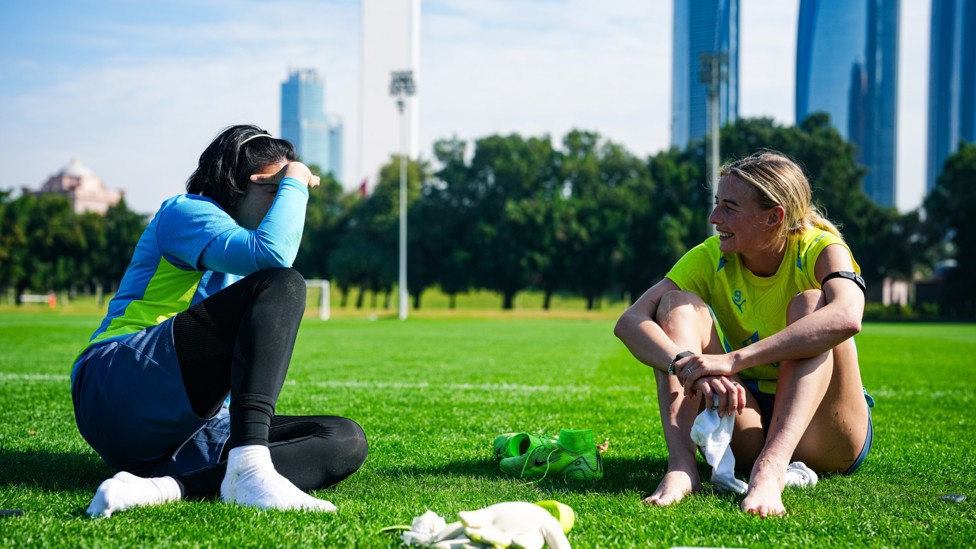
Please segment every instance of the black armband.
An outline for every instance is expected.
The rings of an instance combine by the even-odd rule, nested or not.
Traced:
[[[821,283],[821,288],[829,280],[836,278],[842,278],[847,279],[857,284],[866,296],[866,284],[863,278],[855,272],[849,271],[836,271],[825,276]]]

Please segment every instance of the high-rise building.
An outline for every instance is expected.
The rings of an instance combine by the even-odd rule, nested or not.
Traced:
[[[935,185],[946,157],[955,152],[961,139],[971,144],[976,142],[976,0],[933,0],[931,14],[928,125],[927,189],[931,190]]]
[[[341,153],[337,156],[331,153],[335,150],[341,151],[343,144],[332,142],[334,136],[341,140],[342,131],[340,126],[337,133],[332,131],[329,117],[325,111],[325,85],[324,80],[315,69],[300,69],[290,73],[289,77],[281,86],[281,137],[291,142],[295,147],[301,161],[306,164],[318,166],[322,173],[331,173],[337,178],[341,178]]]
[[[719,125],[733,123],[738,119],[739,17],[739,0],[673,0],[673,39],[671,144],[682,149],[693,141],[703,138],[708,132],[708,82],[701,82],[702,63],[701,54],[725,54],[725,77],[719,87]]]
[[[895,206],[897,128],[898,38],[899,0],[801,0],[798,25],[796,60],[796,120],[798,124],[814,112],[826,112],[837,130],[857,147],[858,161],[868,169],[864,183],[865,192],[881,205]]]
[[[391,156],[400,154],[402,137],[401,118],[395,98],[390,96],[391,72],[411,71],[418,90],[423,89],[419,79],[419,46],[420,0],[361,0],[361,63],[359,136],[357,185],[363,182],[371,189],[375,186],[381,167],[390,162]],[[419,102],[416,95],[405,100],[404,124],[407,142],[406,151],[411,158],[416,158],[419,151]]]
[[[334,177],[341,183],[343,180],[343,145],[344,141],[343,134],[344,132],[342,119],[336,115],[328,115],[329,153],[331,171]]]

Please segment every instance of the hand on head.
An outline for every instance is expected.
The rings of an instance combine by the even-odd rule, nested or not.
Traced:
[[[276,173],[268,175],[256,174],[250,176],[251,182],[258,184],[278,184],[284,178],[289,177],[304,183],[310,188],[318,186],[320,182],[320,177],[312,173],[307,166],[300,162],[294,161],[286,164]]]

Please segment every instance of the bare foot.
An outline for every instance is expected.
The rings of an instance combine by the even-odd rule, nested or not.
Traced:
[[[685,495],[703,490],[697,470],[690,473],[684,470],[677,469],[668,471],[653,494],[643,500],[645,504],[660,506],[669,506],[677,503],[681,501]]]
[[[787,513],[782,502],[782,494],[785,484],[786,465],[780,466],[765,460],[759,460],[756,465],[749,483],[749,488],[745,498],[739,507],[744,511],[764,518],[774,516],[783,516]]]

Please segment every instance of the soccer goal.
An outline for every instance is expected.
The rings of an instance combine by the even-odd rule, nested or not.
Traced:
[[[308,288],[314,288],[316,287],[320,289],[319,308],[319,318],[322,320],[329,320],[331,311],[330,306],[330,283],[328,280],[314,279],[306,280],[306,284]]]

